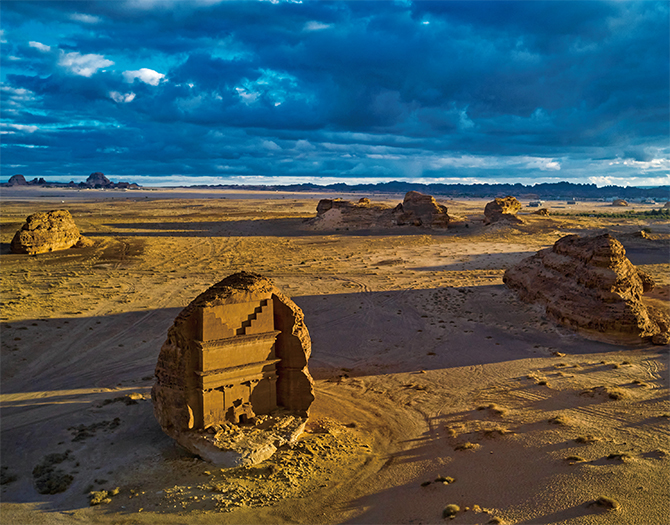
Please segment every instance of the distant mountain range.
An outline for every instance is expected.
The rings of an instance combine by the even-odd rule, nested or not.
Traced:
[[[435,196],[484,198],[501,197],[509,195],[525,199],[636,199],[645,198],[664,201],[670,200],[670,186],[664,186],[648,188],[612,186],[598,187],[594,184],[577,184],[568,182],[542,183],[534,185],[512,184],[428,184],[392,181],[387,183],[349,185],[341,183],[327,185],[305,184],[262,186],[221,185],[204,187],[227,189],[238,189],[276,191],[309,192],[328,190],[341,192],[380,193],[393,193],[403,194],[413,190]]]
[[[192,188],[204,188],[242,190],[304,192],[325,191],[368,193],[384,193],[403,194],[413,190],[436,196],[453,197],[491,198],[510,195],[524,199],[652,199],[662,201],[670,201],[670,186],[662,186],[649,188],[612,186],[598,187],[594,184],[577,184],[568,182],[542,183],[533,185],[513,184],[428,184],[392,181],[374,184],[358,184],[350,185],[343,183],[320,185],[310,183],[287,185],[214,185],[188,186]],[[86,182],[76,183],[72,181],[68,183],[49,182],[42,178],[37,178],[27,181],[23,175],[15,175],[0,186],[42,186],[74,188],[139,189],[139,184],[127,182],[112,183],[101,171],[90,174]]]

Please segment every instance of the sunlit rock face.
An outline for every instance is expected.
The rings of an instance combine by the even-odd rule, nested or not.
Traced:
[[[504,198],[497,198],[487,204],[484,211],[485,218],[483,223],[487,225],[501,221],[505,221],[519,223],[523,222],[515,215],[521,210],[522,206],[520,202],[514,197],[508,196]]]
[[[448,211],[446,207],[437,203],[434,197],[414,191],[410,191],[405,196],[401,208],[401,214],[398,218],[398,224],[410,224],[434,228],[446,228],[449,224],[449,218]]]
[[[47,212],[38,212],[27,217],[26,222],[19,231],[17,231],[11,242],[11,252],[19,254],[37,254],[66,249],[76,246],[82,237],[69,211],[65,210],[55,210]]]
[[[269,281],[260,275],[243,272],[229,276],[193,300],[176,318],[161,349],[156,368],[156,382],[152,391],[155,416],[165,432],[189,450],[215,463],[227,466],[251,464],[264,460],[276,450],[276,445],[295,440],[303,430],[314,395],[313,382],[307,367],[311,349],[311,342],[301,309]]]
[[[625,255],[625,250],[621,243],[608,234],[590,237],[567,236],[558,240],[553,247],[541,250],[504,273],[503,280],[523,301],[545,305],[547,315],[564,325],[597,331],[651,337],[668,331],[667,319],[662,313],[646,308],[641,296],[655,287],[652,278],[636,268]]]

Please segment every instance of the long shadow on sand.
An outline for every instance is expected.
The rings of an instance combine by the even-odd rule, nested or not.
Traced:
[[[452,234],[454,230],[428,230],[410,226],[399,226],[394,228],[376,229],[354,229],[342,228],[330,230],[315,230],[305,224],[305,218],[286,218],[281,219],[237,220],[226,221],[182,222],[108,223],[103,226],[117,231],[111,232],[85,232],[85,236],[92,237],[110,236],[116,234],[126,237],[136,236],[173,237],[185,236],[190,237],[271,236],[294,237],[336,234],[340,235],[359,236],[420,235],[445,235]]]

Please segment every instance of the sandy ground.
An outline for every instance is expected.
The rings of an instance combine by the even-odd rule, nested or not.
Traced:
[[[443,232],[409,228],[381,231],[313,231],[302,220],[314,215],[319,195],[182,190],[140,192],[3,189],[0,229],[1,299],[1,523],[438,523],[447,504],[461,507],[452,523],[666,524],[669,512],[668,348],[638,342],[626,344],[558,328],[539,308],[522,303],[502,283],[503,270],[567,234],[611,231],[623,241],[631,259],[659,282],[655,298],[667,307],[670,278],[668,221],[592,217],[532,216],[524,207],[521,226],[482,226],[484,200],[440,201],[465,221]],[[269,277],[303,309],[313,342],[310,369],[317,383],[309,430],[298,445],[253,468],[221,470],[181,450],[156,424],[149,398],[154,366],[167,330],[179,310],[210,285],[241,269]],[[9,242],[28,214],[58,208],[70,209],[82,233],[96,241],[94,247],[30,256],[9,254]],[[48,464],[74,479],[66,492],[45,496],[36,490],[34,468]],[[620,212],[605,203],[581,203],[575,206],[548,202],[550,212]],[[119,487],[110,503],[89,507],[89,492]],[[589,504],[601,496],[619,502],[617,511]],[[652,241],[627,235],[643,228],[651,229]],[[386,196],[388,203],[398,203],[403,196]]]

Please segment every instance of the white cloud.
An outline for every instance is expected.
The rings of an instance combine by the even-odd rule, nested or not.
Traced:
[[[75,74],[82,76],[89,77],[96,73],[98,69],[110,66],[114,64],[114,62],[104,58],[104,56],[96,54],[90,54],[82,55],[78,52],[62,53],[59,62],[60,65],[68,69]]]
[[[34,41],[29,41],[29,46],[38,50],[42,52],[49,52],[51,49],[51,47],[42,43]]]
[[[74,13],[69,17],[74,21],[80,22],[88,24],[98,24],[101,20],[99,17],[91,15],[78,13]]]
[[[309,32],[318,31],[330,28],[331,26],[332,25],[322,23],[317,21],[310,21],[304,24],[303,31]]]
[[[3,134],[12,133],[16,131],[31,133],[35,132],[39,129],[37,126],[5,123],[0,123],[0,127],[7,129],[8,128],[11,130],[7,131],[3,131]]]
[[[127,83],[133,83],[135,79],[139,79],[141,81],[145,83],[153,86],[157,86],[166,76],[151,69],[145,68],[140,68],[142,69],[131,71],[124,71],[123,74],[124,78]]]
[[[4,44],[8,42],[7,41],[5,38],[5,34],[4,30],[0,30],[0,43]]]
[[[135,99],[136,94],[131,92],[125,94],[115,91],[110,91],[109,95],[115,102],[120,103],[128,103]]]

